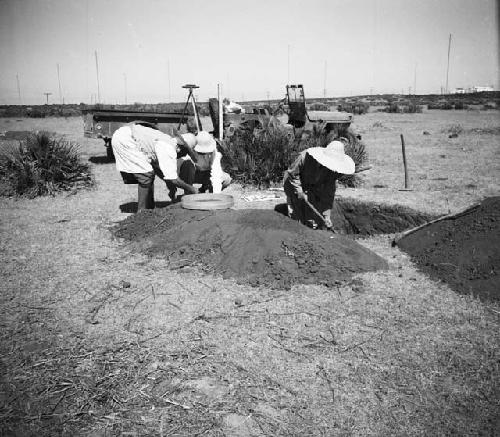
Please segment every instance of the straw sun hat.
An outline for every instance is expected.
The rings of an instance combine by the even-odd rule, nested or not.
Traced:
[[[307,153],[322,165],[332,171],[343,174],[354,174],[355,170],[355,164],[351,157],[345,154],[344,145],[341,141],[332,141],[325,147],[315,147],[307,149]]]
[[[190,133],[184,133],[186,134],[182,134],[181,136],[187,145],[192,148],[193,146],[194,148],[197,143],[196,137],[194,134]]]
[[[196,135],[197,143],[194,149],[196,152],[203,153],[210,153],[216,151],[216,142],[210,133],[206,131],[201,131]]]

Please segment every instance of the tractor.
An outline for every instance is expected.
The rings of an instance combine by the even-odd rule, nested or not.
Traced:
[[[353,115],[351,113],[335,111],[307,111],[304,89],[302,84],[296,85],[286,85],[286,97],[281,101],[280,105],[288,116],[288,122],[294,129],[296,137],[300,137],[304,133],[310,132],[314,128],[324,130],[327,135],[332,131],[341,136],[346,136],[353,119]]]

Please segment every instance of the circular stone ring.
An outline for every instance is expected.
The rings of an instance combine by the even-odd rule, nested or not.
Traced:
[[[202,193],[204,194],[196,194],[184,195],[181,200],[181,204],[182,208],[188,209],[203,210],[211,210],[226,209],[231,208],[234,204],[234,200],[233,196],[224,194]]]

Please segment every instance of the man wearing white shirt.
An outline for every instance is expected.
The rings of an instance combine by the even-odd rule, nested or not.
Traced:
[[[177,188],[182,188],[184,192],[192,194],[197,193],[197,189],[180,178],[177,172],[177,153],[179,149],[185,149],[192,155],[192,149],[196,144],[196,138],[191,134],[178,135],[174,138],[160,131],[152,126],[148,126],[137,123],[132,123],[118,129],[112,136],[112,146],[116,161],[116,168],[121,173],[125,183],[138,183],[138,211],[154,208],[154,184],[155,174],[164,179],[171,193]]]
[[[199,192],[207,192],[219,193],[224,189],[228,187],[231,182],[231,178],[228,173],[223,171],[221,165],[222,154],[217,149],[215,139],[207,131],[200,131],[196,136],[196,144],[194,148],[194,154],[183,157],[178,160],[178,172],[182,180],[190,184],[201,184]]]

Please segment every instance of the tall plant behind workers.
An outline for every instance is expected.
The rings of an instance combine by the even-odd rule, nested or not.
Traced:
[[[156,175],[165,180],[170,192],[177,188],[181,188],[188,193],[198,193],[197,189],[179,178],[177,171],[177,153],[184,149],[189,153],[193,153],[192,149],[196,144],[196,137],[192,134],[187,134],[171,136],[159,131],[155,126],[136,123],[131,123],[116,130],[112,138],[112,146],[116,161],[116,168],[121,174],[125,183],[138,184],[138,211],[145,209],[154,209],[154,180]]]
[[[314,229],[332,229],[331,212],[335,196],[337,179],[343,174],[353,174],[355,170],[355,162],[344,152],[344,144],[340,141],[333,141],[325,147],[313,147],[302,151],[284,175],[284,190],[287,197],[288,216]]]

